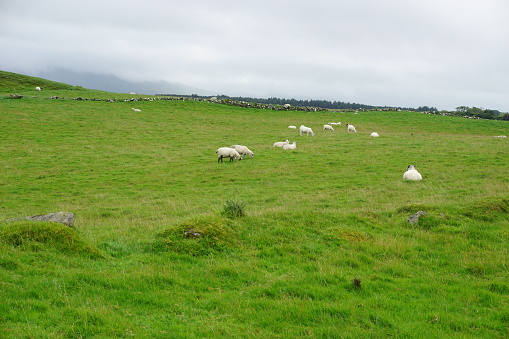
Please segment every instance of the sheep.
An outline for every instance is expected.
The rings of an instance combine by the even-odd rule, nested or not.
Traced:
[[[296,126],[291,125],[287,127],[290,129],[296,129]]]
[[[217,150],[216,149],[216,154],[218,154],[218,162],[223,162],[223,160],[221,159],[228,157],[230,158],[230,162],[234,160],[235,159],[242,160],[241,156],[240,155],[235,149],[228,147],[222,147]]]
[[[254,155],[254,153],[245,146],[241,145],[233,145],[229,147],[232,148],[236,150],[240,155],[248,155],[251,157],[255,156]]]
[[[141,110],[139,109],[133,108],[131,109],[135,112],[141,112]]]
[[[403,175],[403,179],[406,180],[416,180],[414,181],[422,180],[422,177],[420,173],[416,170],[414,165],[409,165],[406,172]]]
[[[334,128],[328,124],[324,125],[323,126],[323,130],[327,130],[334,131]]]
[[[295,141],[291,144],[287,144],[283,146],[283,149],[296,149],[296,143]]]
[[[283,107],[286,109],[288,109],[292,106],[289,104],[284,104]]]
[[[312,137],[313,135],[314,137],[314,133],[311,128],[307,127],[303,125],[301,125],[300,128],[300,136],[302,136],[305,132],[308,137],[310,133]]]
[[[35,87],[35,90],[40,91],[41,91],[41,88],[39,87]]]
[[[369,135],[372,137],[379,137],[379,134],[377,132],[373,132]]]
[[[347,124],[347,128],[348,132],[357,132],[355,127],[353,126],[355,125]]]
[[[334,122],[330,122],[327,124],[332,125],[341,125],[341,122],[336,122],[338,123]]]
[[[287,140],[283,142],[277,142],[273,144],[273,147],[283,147],[285,145],[289,144],[289,140]]]

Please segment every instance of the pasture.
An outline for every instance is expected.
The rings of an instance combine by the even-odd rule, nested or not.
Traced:
[[[406,112],[308,112],[260,110],[189,100],[123,101],[134,96],[63,87],[37,92],[32,83],[0,88],[0,197],[0,220],[59,211],[71,211],[77,216],[74,229],[52,223],[0,222],[0,331],[5,338],[101,338],[112,337],[193,338],[357,338],[361,337],[424,338],[501,338],[509,336],[509,212],[508,139],[493,136],[509,134],[509,123],[502,121],[474,120]],[[256,154],[241,161],[217,163],[216,148],[236,144],[246,145]],[[245,216],[231,219],[222,215],[227,201],[244,203]],[[416,165],[424,180],[417,182],[402,181],[402,175],[409,164]],[[304,136],[286,126],[303,124],[312,128],[316,136]],[[297,141],[295,151],[271,147],[275,141]],[[415,226],[405,220],[420,209],[428,213]],[[322,131],[322,125],[334,120],[343,122],[332,131]],[[77,98],[117,98],[115,102],[70,99]],[[14,87],[24,99],[8,99]],[[201,234],[194,239],[183,235],[189,229]],[[346,123],[354,124],[358,133],[347,133]],[[375,130],[381,137],[368,137]],[[48,99],[54,95],[67,99]]]

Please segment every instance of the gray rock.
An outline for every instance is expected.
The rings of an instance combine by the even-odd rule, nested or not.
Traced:
[[[28,216],[20,218],[15,218],[7,219],[7,221],[17,221],[21,220],[40,221],[47,221],[60,223],[72,227],[74,224],[75,218],[74,213],[61,211],[62,212],[51,213],[44,215],[40,215]]]
[[[410,216],[406,221],[412,225],[414,225],[418,223],[420,216],[427,216],[427,213],[423,211],[418,211],[418,212]]]

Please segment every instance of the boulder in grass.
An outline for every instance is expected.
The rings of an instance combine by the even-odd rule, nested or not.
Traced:
[[[59,212],[51,213],[44,215],[40,215],[28,216],[20,218],[15,218],[7,219],[7,221],[17,221],[21,220],[38,221],[42,221],[55,222],[63,224],[71,227],[74,225],[75,215],[71,212],[66,212],[63,211]]]
[[[420,217],[423,216],[427,216],[427,213],[421,210],[419,211],[408,218],[407,221],[409,223],[412,225],[416,225],[418,222]]]

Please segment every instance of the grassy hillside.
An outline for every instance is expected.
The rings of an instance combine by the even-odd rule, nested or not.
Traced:
[[[15,93],[22,92],[36,92],[34,87],[39,87],[45,90],[77,90],[79,87],[69,85],[44,79],[4,71],[0,71],[0,93],[7,93],[11,92]]]
[[[206,102],[174,100],[123,101],[124,95],[64,87],[46,90],[39,80],[14,75],[0,92],[0,197],[0,220],[59,211],[76,213],[75,229],[51,223],[0,222],[0,332],[5,338],[34,337],[68,338],[117,337],[184,338],[190,337],[287,338],[431,337],[474,338],[504,338],[509,334],[509,248],[509,215],[508,140],[493,136],[509,134],[508,122],[463,119],[404,112],[374,112],[360,113],[276,111],[243,108]],[[256,155],[242,161],[217,163],[216,148],[235,144],[247,145]],[[408,164],[416,164],[424,179],[419,182],[403,182],[402,176]],[[245,217],[227,217],[227,201],[245,204]],[[315,137],[302,137],[286,126],[303,124],[314,128]],[[296,151],[273,148],[272,143],[289,139],[298,143]],[[429,214],[413,226],[405,220],[420,209]],[[344,123],[333,132],[322,131],[321,126],[331,120]],[[78,96],[120,99],[114,102],[71,99]],[[346,133],[346,123],[354,124],[359,133]],[[24,99],[9,99],[15,88]],[[368,137],[375,130],[380,138]],[[33,85],[44,88],[36,94]],[[48,99],[54,95],[69,99]]]

